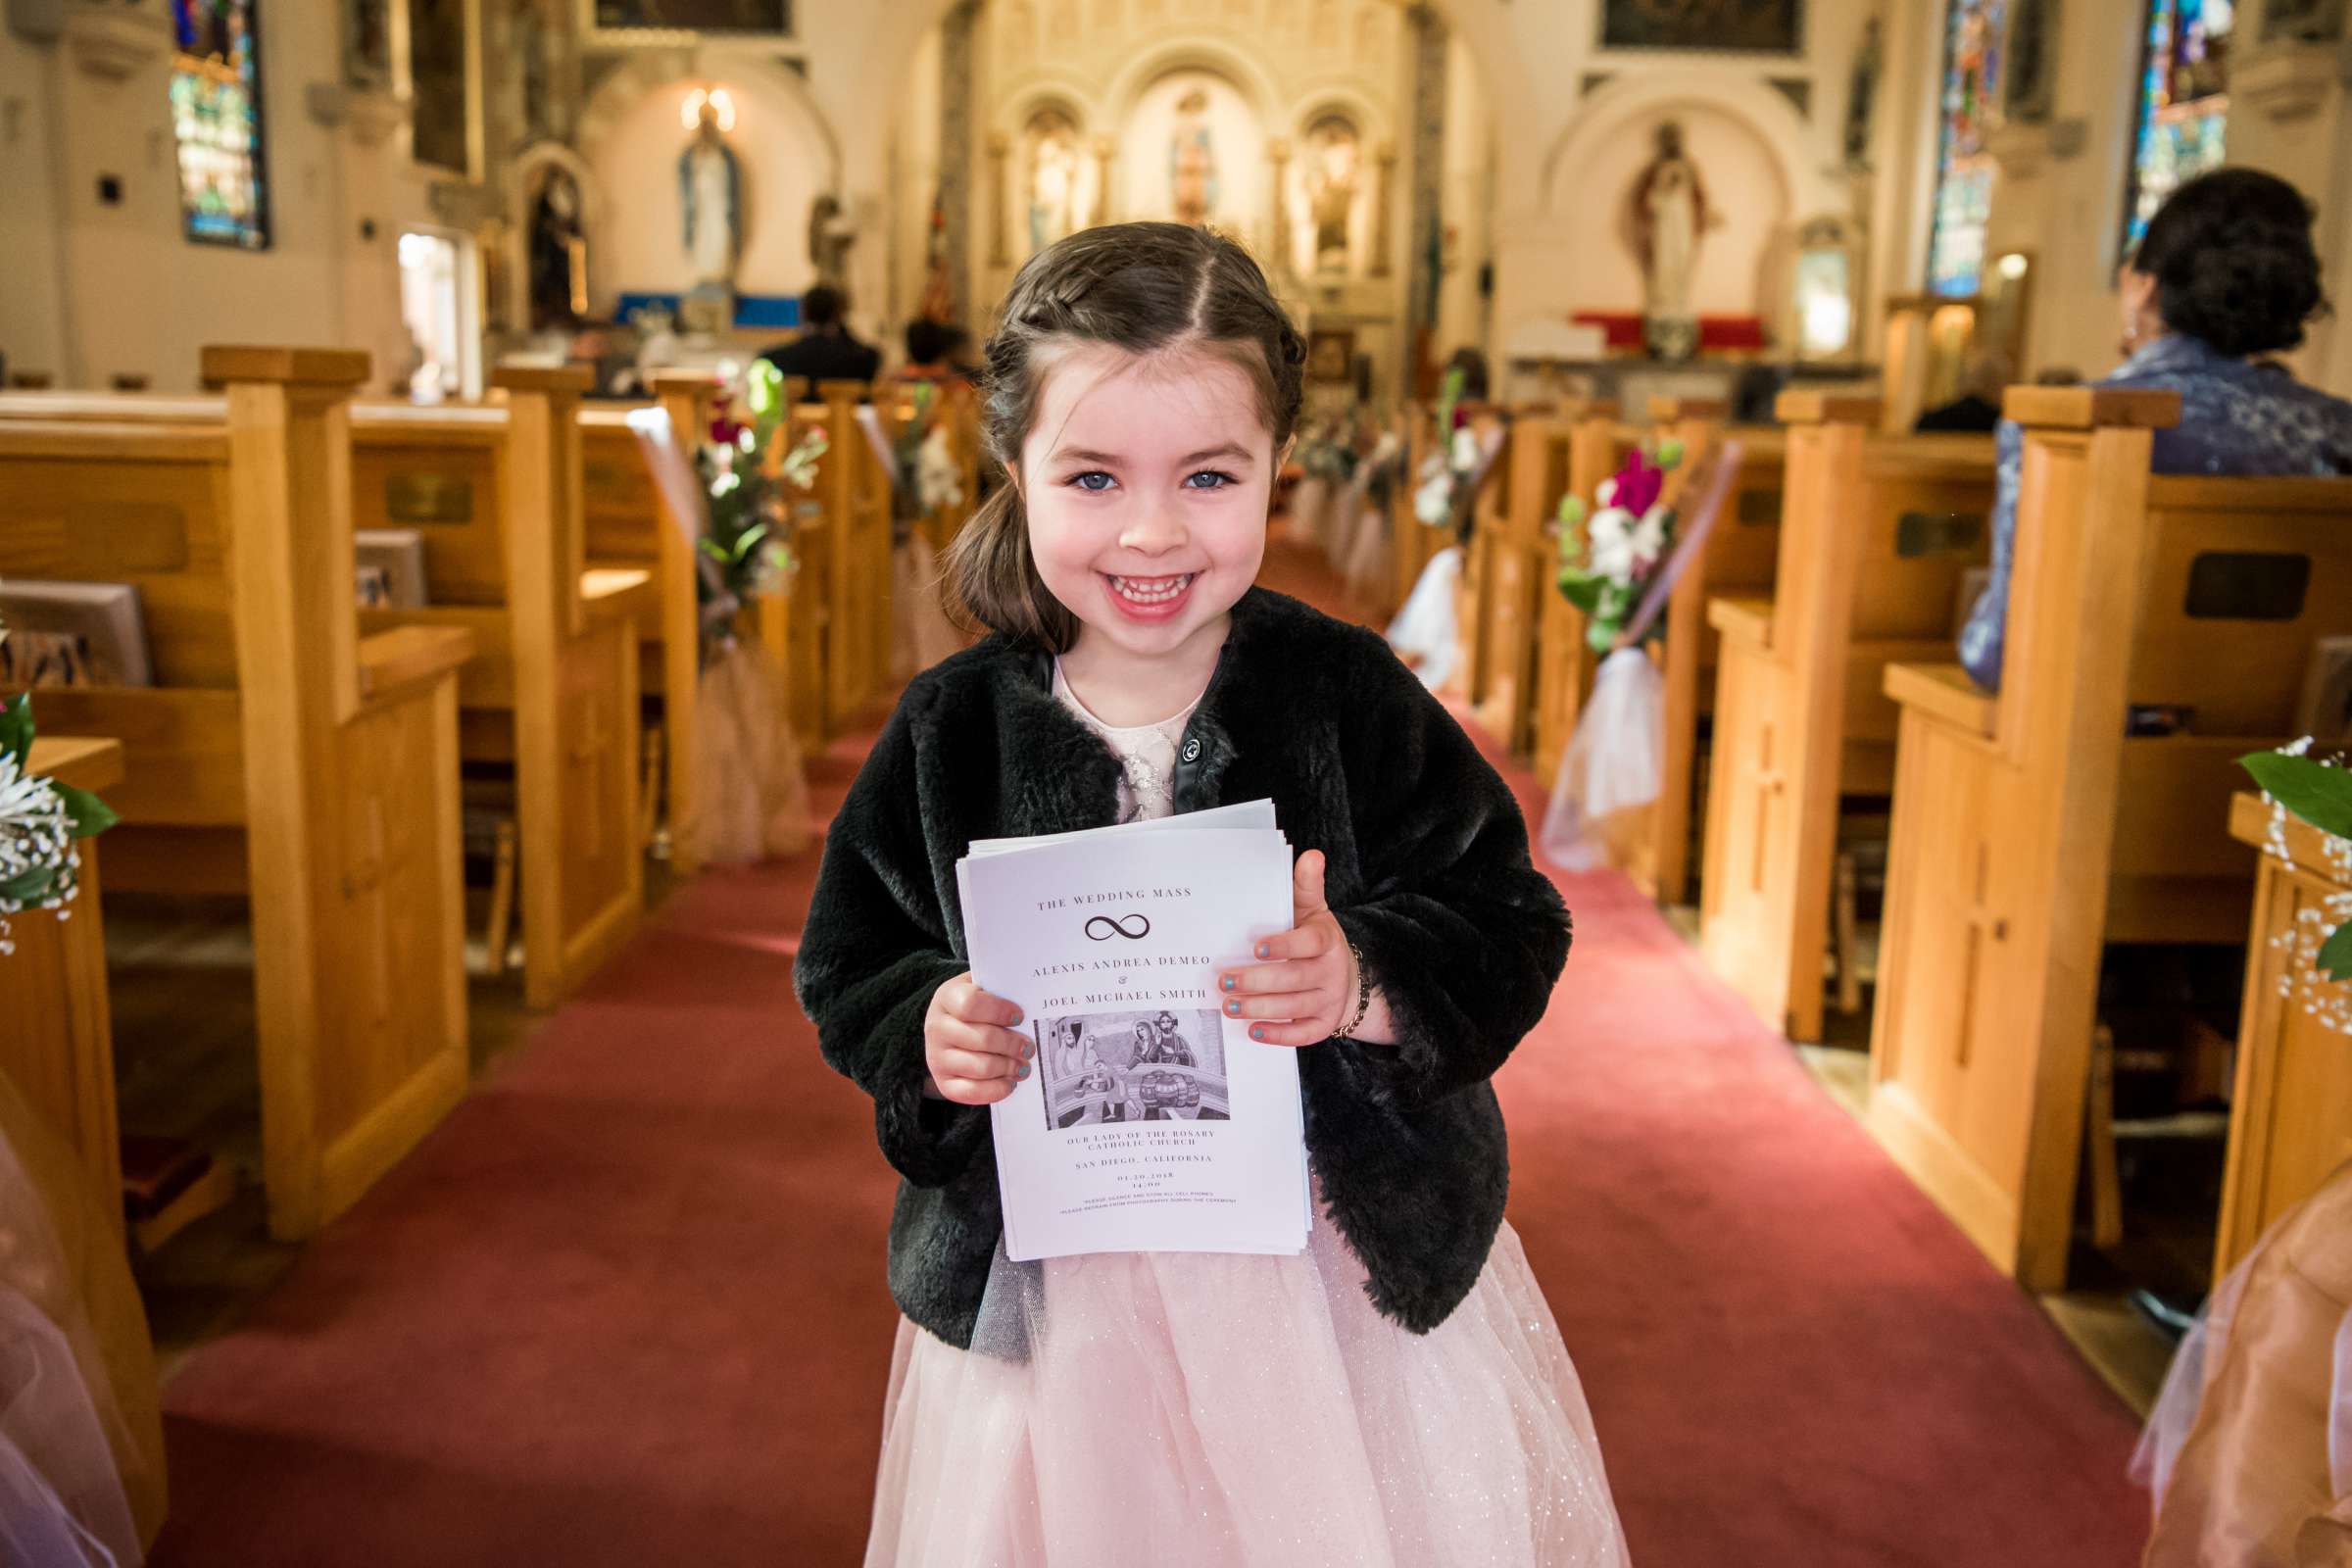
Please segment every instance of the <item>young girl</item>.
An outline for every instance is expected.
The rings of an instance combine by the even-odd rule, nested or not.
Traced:
[[[1514,799],[1454,723],[1376,636],[1251,585],[1263,552],[1271,490],[1299,416],[1303,345],[1254,263],[1233,243],[1190,225],[1141,223],[1094,228],[1046,248],[1016,277],[987,353],[985,429],[1010,482],[967,524],[949,564],[957,593],[995,634],[912,682],[832,825],[796,972],[826,1059],[874,1097],[881,1151],[904,1177],[890,1233],[889,1282],[901,1307],[868,1564],[979,1565],[1618,1565],[1625,1552],[1579,1382],[1514,1234],[1504,1223],[1504,1131],[1489,1077],[1542,1014],[1569,945],[1567,912],[1531,860]],[[1033,1070],[1018,1010],[970,979],[953,867],[972,839],[1075,829],[1272,798],[1298,857],[1293,928],[1220,980],[1219,1004],[1261,1041],[1298,1049],[1316,1210],[1309,1247],[1298,1255],[1112,1253],[1014,1265],[1004,1256],[988,1109]]]

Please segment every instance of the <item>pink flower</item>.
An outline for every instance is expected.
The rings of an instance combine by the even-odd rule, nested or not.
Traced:
[[[1612,502],[1637,517],[1644,516],[1656,502],[1662,490],[1664,470],[1638,450],[1629,453],[1624,466],[1616,477],[1616,488]]]

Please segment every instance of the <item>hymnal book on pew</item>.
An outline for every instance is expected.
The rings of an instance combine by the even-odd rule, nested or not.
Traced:
[[[983,989],[1018,1004],[1035,1051],[1031,1075],[991,1110],[1007,1253],[1014,1261],[1117,1250],[1294,1253],[1303,1249],[1311,1222],[1296,1051],[1250,1040],[1246,1021],[1224,1017],[1215,984],[1219,970],[1250,964],[1254,942],[1291,928],[1293,857],[1267,801],[1093,831],[974,844],[957,868],[962,916],[974,978]]]

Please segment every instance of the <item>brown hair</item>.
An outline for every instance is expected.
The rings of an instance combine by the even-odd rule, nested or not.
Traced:
[[[1263,419],[1279,454],[1294,434],[1301,406],[1305,345],[1253,258],[1232,239],[1195,226],[1152,220],[1096,227],[1058,241],[1036,254],[1016,274],[985,350],[980,418],[987,457],[1011,471],[1033,421],[1051,351],[1071,345],[1107,344],[1141,355],[1192,345],[1229,360],[1250,376]],[[959,532],[942,568],[951,596],[975,622],[1022,642],[1059,654],[1074,644],[1079,622],[1046,588],[1032,557],[1026,514],[1017,487],[1008,483],[997,489]]]

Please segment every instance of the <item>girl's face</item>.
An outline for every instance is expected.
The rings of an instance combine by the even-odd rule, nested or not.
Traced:
[[[1143,358],[1109,346],[1090,345],[1063,354],[1046,374],[1035,423],[1023,443],[1017,479],[1027,514],[1033,557],[1045,585],[1083,624],[1081,640],[1097,636],[1135,656],[1169,655],[1220,619],[1254,580],[1262,558],[1277,456],[1247,373],[1224,359],[1191,350]]]

